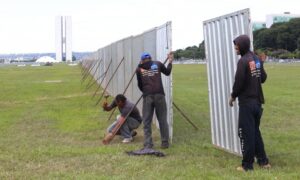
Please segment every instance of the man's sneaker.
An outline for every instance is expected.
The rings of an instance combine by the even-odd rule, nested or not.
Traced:
[[[131,130],[131,136],[134,137],[137,135],[137,132],[133,130],[132,132]]]
[[[248,172],[246,171],[250,172],[248,171],[253,171],[253,167],[252,169],[248,168],[246,170],[243,166],[239,166],[235,169],[238,171],[243,172]]]
[[[246,170],[241,166],[239,166],[235,169],[238,171],[242,172],[246,172]]]
[[[264,165],[260,165],[261,168],[266,169],[271,169],[271,165],[268,163]]]
[[[129,138],[124,138],[122,141],[122,143],[129,143],[133,141],[133,138],[131,137]]]

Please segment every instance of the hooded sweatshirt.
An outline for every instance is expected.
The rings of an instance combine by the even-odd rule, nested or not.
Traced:
[[[152,94],[160,94],[165,95],[164,91],[161,77],[161,73],[162,73],[168,76],[170,75],[172,69],[172,65],[173,64],[169,63],[166,69],[165,65],[159,61],[151,61],[153,60],[149,61],[139,65],[136,71],[138,84],[139,89],[142,91],[143,95],[144,96]]]
[[[264,69],[262,61],[258,59],[258,58],[254,53],[250,51],[250,38],[246,35],[241,35],[234,40],[234,44],[238,46],[240,53],[241,57],[238,62],[235,77],[235,79],[231,95],[234,98],[238,97],[239,105],[242,105],[250,103],[264,104],[264,97],[261,84],[265,82],[267,75]]]

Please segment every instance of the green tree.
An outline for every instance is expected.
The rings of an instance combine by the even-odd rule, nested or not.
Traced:
[[[254,45],[255,49],[264,49],[269,48],[274,49],[278,48],[276,46],[276,36],[277,32],[275,30],[265,29],[264,29],[259,32],[260,33],[255,34],[254,39]]]
[[[185,50],[181,49],[176,50],[174,54],[174,58],[177,60],[190,59],[205,59],[205,48],[204,41],[202,41],[199,45],[198,47],[194,45],[195,46],[190,46],[184,49]]]
[[[300,36],[297,40],[297,48],[299,52],[300,50]]]
[[[206,55],[205,57],[205,46],[204,39],[199,45],[199,58],[201,59],[205,59]]]
[[[268,50],[269,54],[273,54],[277,57],[279,57],[280,53],[284,53],[283,57],[289,58],[293,56],[296,56],[296,53],[292,53],[297,49],[300,49],[300,18],[296,18],[286,22],[273,24],[269,29],[266,28],[258,30],[253,32],[254,42],[254,47],[257,51],[259,49]],[[290,53],[279,51],[276,51],[282,49],[289,51]],[[277,52],[272,53],[270,52],[275,51]]]

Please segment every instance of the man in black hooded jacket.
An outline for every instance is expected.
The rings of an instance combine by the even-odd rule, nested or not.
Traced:
[[[169,63],[167,67],[159,61],[152,61],[151,55],[148,53],[143,53],[141,57],[140,63],[136,71],[138,84],[139,89],[142,91],[143,95],[143,111],[142,109],[143,114],[144,132],[144,148],[153,148],[152,135],[152,131],[151,127],[154,109],[158,120],[161,138],[161,148],[169,148],[169,129],[167,119],[167,108],[165,99],[165,95],[164,91],[161,77],[161,73],[162,73],[168,76],[170,75],[172,68],[172,62],[174,58],[172,53],[169,53],[168,56]]]
[[[249,170],[253,170],[254,157],[256,157],[258,163],[261,167],[266,168],[271,168],[270,164],[265,152],[263,140],[259,129],[260,121],[263,112],[262,105],[264,102],[264,98],[261,84],[265,82],[267,75],[265,71],[263,66],[263,62],[250,50],[250,38],[246,35],[241,35],[234,40],[235,49],[237,54],[242,56],[238,61],[234,84],[232,90],[231,96],[229,101],[229,105],[232,106],[237,96],[239,101],[239,114],[238,133],[240,138],[242,154],[243,155],[242,166],[238,167],[237,170],[245,171]]]

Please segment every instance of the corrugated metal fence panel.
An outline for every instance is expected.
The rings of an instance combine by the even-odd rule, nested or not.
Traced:
[[[97,58],[97,53],[96,51],[93,55],[92,60],[92,66],[90,72],[91,75],[95,75],[95,74],[97,70],[98,63]],[[90,81],[90,78],[87,79]],[[94,78],[93,76],[92,78]]]
[[[143,33],[143,47],[144,51],[150,53],[152,57],[154,60],[157,59],[156,56],[156,46],[157,48],[156,39],[156,28],[153,29]]]
[[[113,95],[111,91],[111,85],[112,87],[111,83],[109,84],[108,85],[109,80],[112,76],[113,75],[113,71],[115,68],[114,63],[115,65],[114,61],[115,63],[115,59],[113,59],[112,50],[111,45],[110,45],[105,48],[106,52],[106,60],[111,61],[111,65],[109,69],[106,77],[105,80],[104,86],[103,86],[104,88],[107,87],[107,92],[111,95]]]
[[[132,37],[130,37],[123,40],[123,52],[125,60],[124,64],[125,82],[125,88],[129,84],[129,85],[126,91],[125,94],[126,97],[133,97],[133,88],[134,88],[132,83],[128,84],[130,83],[129,82],[133,74],[135,74],[135,70],[136,64],[133,64],[132,57]],[[132,80],[134,80],[137,78],[133,77],[136,78]]]
[[[123,40],[118,42],[117,43],[117,59],[119,59],[119,63],[124,57],[124,59],[119,68],[116,75],[116,79],[115,79],[117,87],[117,92],[116,90],[115,94],[122,94],[125,88],[125,76],[127,76],[130,74],[125,74],[126,70],[125,69],[125,62],[129,60],[130,59],[126,59],[124,54],[123,47]]]
[[[117,79],[118,73],[120,70],[121,69],[117,69],[117,67],[121,61],[122,59],[123,58],[119,59],[118,60],[117,49],[117,42],[113,43],[112,42],[111,49],[111,53],[113,62],[112,67],[113,67],[112,72],[112,77],[111,75],[112,79],[111,82],[109,84],[110,90],[110,94],[114,96],[117,94],[117,82],[118,84]],[[114,73],[114,72],[116,72],[115,76]]]
[[[100,50],[96,51],[96,59],[97,63],[95,71],[93,75],[94,75],[94,80],[97,80],[99,78],[100,74],[101,66],[102,66],[102,62],[100,56],[100,51],[98,51]]]
[[[235,52],[234,48],[233,41],[238,35],[245,34],[249,35],[252,39],[252,33],[250,25],[250,13],[249,8],[226,15],[203,22],[205,45],[207,64],[208,82],[209,90],[210,112],[211,123],[212,143],[215,145],[232,153],[241,154],[240,144],[237,131],[238,131],[238,108],[236,104],[233,108],[229,107],[228,101],[233,83],[238,57]]]
[[[136,35],[138,36],[134,36],[132,40],[132,67],[137,67],[140,62],[140,56],[143,51],[144,51],[143,40],[143,35]],[[136,102],[141,95],[142,94],[138,88],[137,81],[137,80],[135,77],[132,82],[132,89],[133,97],[132,97],[134,102]],[[142,101],[141,101],[138,106],[138,107],[142,113]]]
[[[109,53],[110,46],[105,46],[107,47],[102,48],[104,54],[103,55],[103,60],[104,60],[106,65],[105,68],[106,74],[103,81],[101,86],[104,87],[105,87],[106,83],[107,85],[107,80],[110,76],[110,69],[112,69],[112,60],[110,56],[109,55],[110,51]]]
[[[99,58],[101,62],[101,64],[99,70],[97,80],[97,82],[99,85],[104,75],[105,69],[105,64],[106,66],[105,61],[103,58],[103,49],[100,49],[98,50],[99,54]]]
[[[167,58],[167,54],[172,50],[172,35],[171,22],[167,22],[167,23],[159,27],[157,27],[156,38],[156,59],[164,63],[165,59]],[[162,78],[164,89],[168,112],[167,120],[169,124],[170,138],[171,142],[172,141],[173,133],[173,108],[172,102],[173,98],[172,91],[172,75],[171,73],[168,77],[162,74]],[[169,64],[167,62],[165,65]]]

